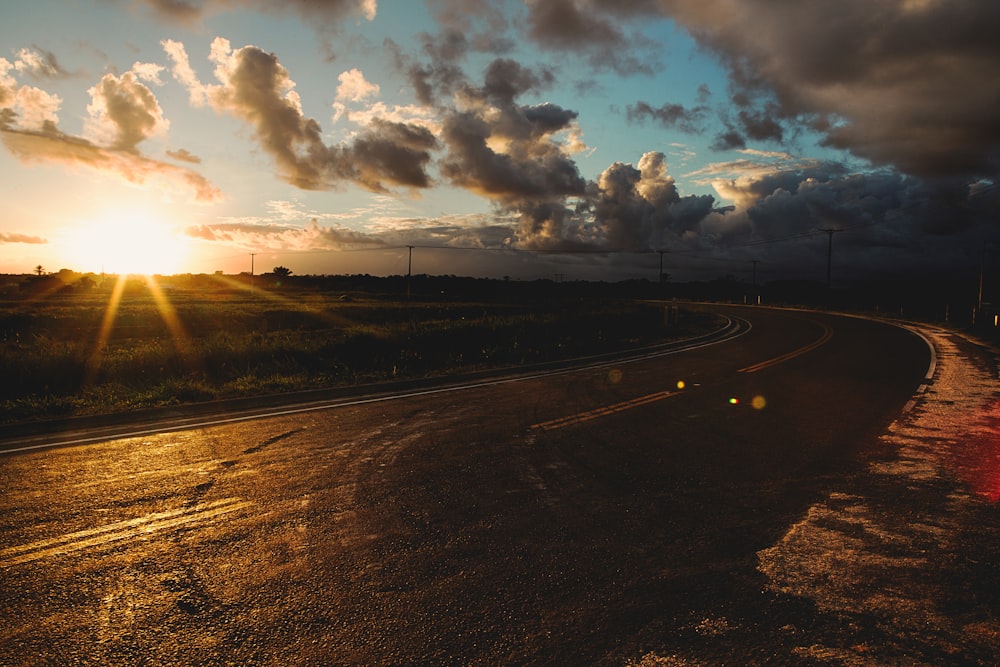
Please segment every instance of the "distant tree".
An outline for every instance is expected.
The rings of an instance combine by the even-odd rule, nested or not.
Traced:
[[[275,266],[272,272],[275,276],[280,277],[284,277],[286,278],[292,274],[292,270],[286,267],[282,266]]]
[[[45,274],[45,270],[43,266],[41,265],[37,265],[34,270],[35,270],[36,275],[41,276]]]

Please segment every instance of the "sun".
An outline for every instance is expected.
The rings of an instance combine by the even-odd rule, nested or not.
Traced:
[[[170,223],[153,213],[137,210],[129,211],[122,210],[109,212],[97,218],[81,222],[71,235],[69,252],[74,265],[95,272],[123,275],[169,275],[181,272],[189,254],[189,248]]]

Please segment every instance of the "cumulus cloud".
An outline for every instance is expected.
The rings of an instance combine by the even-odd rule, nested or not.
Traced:
[[[8,61],[0,58],[0,139],[11,153],[24,162],[55,162],[71,166],[81,166],[113,174],[135,185],[153,184],[167,191],[192,193],[197,201],[208,202],[221,199],[221,192],[199,173],[143,156],[138,145],[152,135],[165,132],[169,126],[154,95],[132,70],[119,77],[108,73],[90,91],[88,138],[67,135],[58,128],[58,112],[62,102],[60,98],[32,86],[22,86],[9,74],[13,67]]]
[[[321,127],[317,121],[304,115],[299,97],[289,73],[275,55],[250,45],[234,50],[226,39],[217,38],[212,42],[211,57],[219,84],[202,84],[194,73],[182,44],[170,41],[163,42],[164,49],[174,62],[173,72],[176,79],[188,88],[193,104],[208,104],[218,112],[234,116],[251,127],[259,144],[274,160],[281,178],[294,186],[308,190],[332,189],[347,180],[373,191],[387,191],[390,187],[425,188],[432,184],[426,168],[431,159],[430,151],[436,147],[436,139],[426,128],[413,124],[375,119],[348,144],[328,146],[323,141]]]
[[[132,70],[119,77],[112,74],[105,74],[98,84],[89,90],[92,100],[87,109],[90,116],[90,131],[99,143],[107,143],[111,149],[134,153],[138,151],[138,144],[151,136],[166,133],[169,125],[155,96],[150,89],[139,81],[139,77]]]
[[[711,195],[681,197],[673,177],[668,174],[664,155],[659,152],[647,152],[636,165],[616,163],[605,169],[592,188],[590,196],[596,234],[601,245],[610,249],[642,252],[688,244],[693,236],[699,236],[698,224],[713,211],[714,199]]]

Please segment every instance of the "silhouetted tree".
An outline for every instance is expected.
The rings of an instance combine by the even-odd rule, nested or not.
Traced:
[[[282,266],[275,266],[272,272],[275,276],[280,277],[286,277],[291,276],[292,270],[286,267]]]

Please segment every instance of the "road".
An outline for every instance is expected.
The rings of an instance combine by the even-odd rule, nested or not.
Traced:
[[[826,314],[730,307],[721,310],[753,325],[726,341],[680,352],[450,390],[369,399],[270,416],[0,456],[0,665],[441,665],[974,664],[993,664],[1000,628],[991,614],[998,596],[984,593],[1000,572],[990,541],[999,524],[972,477],[924,474],[933,457],[920,458],[918,424],[931,355],[927,341],[896,326]],[[962,521],[977,523],[980,533],[928,517],[944,502],[962,503]],[[925,468],[899,467],[902,450]],[[894,533],[882,524],[901,511]],[[931,594],[934,615],[917,601]]]

